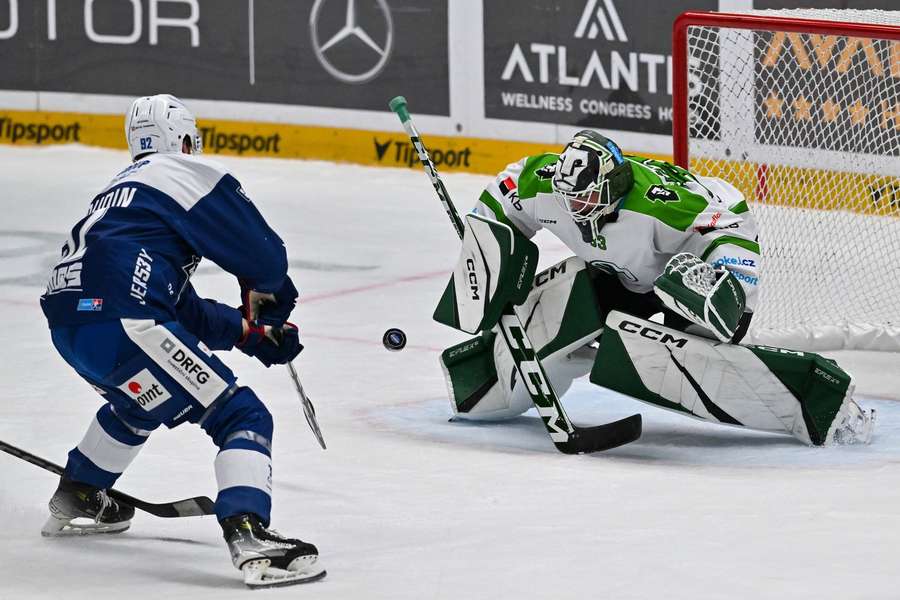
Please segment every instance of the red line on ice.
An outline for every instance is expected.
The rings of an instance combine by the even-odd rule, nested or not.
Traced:
[[[390,287],[402,283],[406,283],[428,279],[439,276],[445,276],[449,273],[446,271],[434,271],[395,279],[388,281],[350,288],[306,296],[301,296],[298,303],[302,304],[339,297],[386,287]]]

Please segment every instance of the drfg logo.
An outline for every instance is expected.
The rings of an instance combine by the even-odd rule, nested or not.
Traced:
[[[180,345],[176,343],[166,337],[160,346],[170,357],[169,365],[175,367],[196,389],[208,382],[211,376],[204,363],[200,362],[198,358]]]
[[[116,6],[130,7],[130,32],[126,34],[99,31],[96,22],[109,20],[97,17],[104,9],[108,10],[111,3],[92,0],[82,0],[84,33],[87,39],[95,43],[107,44],[131,45],[140,42],[144,31],[144,14],[147,16],[147,38],[150,45],[158,45],[160,28],[165,27],[187,29],[192,47],[198,47],[200,43],[198,22],[200,17],[199,0],[117,0]],[[11,39],[17,35],[19,28],[19,0],[0,0],[0,23],[7,22],[8,26],[0,32],[0,40]],[[47,11],[47,39],[53,41],[57,40],[57,0],[45,0]],[[171,5],[184,5],[190,10],[187,16],[168,16]],[[76,4],[77,0],[65,0],[66,7]],[[8,11],[9,18],[6,22],[2,17],[5,7]],[[167,6],[166,15],[160,15],[160,6]],[[27,11],[32,12],[31,4],[40,0],[30,1]],[[178,13],[184,13],[183,7]]]

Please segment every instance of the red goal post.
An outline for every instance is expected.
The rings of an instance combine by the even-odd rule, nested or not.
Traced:
[[[760,280],[761,300],[751,330],[751,341],[808,350],[855,348],[900,351],[900,11],[796,10],[788,11],[752,11],[745,14],[686,12],[673,25],[673,152],[676,163],[699,175],[722,177],[741,189],[760,225],[763,262]]]

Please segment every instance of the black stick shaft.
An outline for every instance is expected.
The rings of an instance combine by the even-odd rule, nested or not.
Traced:
[[[201,496],[173,502],[157,504],[147,502],[110,488],[107,492],[110,497],[114,499],[154,515],[167,518],[205,515],[214,514],[214,503],[210,498]],[[64,469],[57,464],[0,440],[0,450],[39,467],[57,475],[62,475]]]

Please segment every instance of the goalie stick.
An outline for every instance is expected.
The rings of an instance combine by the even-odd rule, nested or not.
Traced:
[[[210,498],[203,496],[159,504],[146,502],[110,488],[107,492],[110,497],[118,501],[159,517],[171,518],[201,516],[214,514],[214,503]],[[0,450],[58,475],[62,475],[63,468],[54,463],[4,442],[0,440]]]
[[[499,323],[500,332],[515,362],[515,366],[552,440],[559,451],[568,454],[588,453],[610,449],[634,441],[640,437],[642,429],[641,414],[636,414],[615,422],[592,427],[578,427],[573,425],[564,410],[540,362],[517,313],[511,304],[506,305]],[[411,119],[406,100],[402,95],[390,100],[389,107],[399,118],[416,151],[449,218],[460,238],[464,236],[464,226],[436,169]]]

